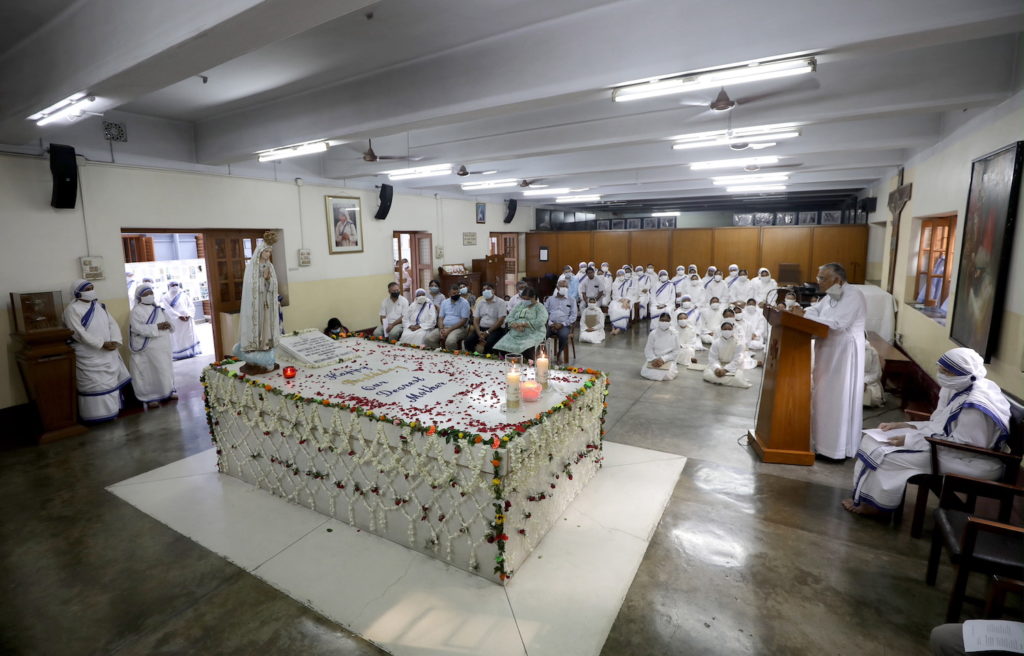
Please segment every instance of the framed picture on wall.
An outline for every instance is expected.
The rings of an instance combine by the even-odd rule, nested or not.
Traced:
[[[480,202],[475,203],[475,216],[477,224],[484,224],[486,221],[486,203]]]
[[[637,230],[642,228],[642,220],[639,218],[632,218],[626,220],[627,229],[633,230]]]
[[[363,237],[361,229],[361,212],[360,199],[356,197],[332,196],[325,196],[329,250],[329,254],[341,254],[363,251]]]
[[[753,225],[762,226],[772,225],[774,221],[775,215],[773,212],[756,212],[753,216]]]
[[[596,220],[596,230],[609,230],[611,224],[610,220]]]
[[[642,225],[643,229],[654,229],[658,228],[658,219],[654,217],[643,218],[643,223]]]
[[[796,225],[796,212],[777,212],[775,215],[774,225]]]
[[[749,226],[753,224],[753,220],[754,216],[752,213],[736,213],[733,217],[733,226]]]
[[[998,344],[1005,300],[1008,274],[1011,261],[1013,234],[1018,204],[1024,142],[1017,142],[973,161],[966,209],[950,335],[955,342],[976,350],[988,363]]]
[[[799,225],[816,225],[818,222],[818,211],[801,211],[797,216]]]
[[[837,225],[842,223],[842,211],[838,210],[832,211],[821,211],[821,225]]]
[[[611,230],[620,230],[625,229],[626,225],[624,219],[611,219]]]
[[[666,229],[674,229],[676,226],[676,217],[659,217],[659,228]]]
[[[535,213],[535,230],[542,231],[546,231],[551,229],[550,218],[550,210],[542,209],[537,209]]]

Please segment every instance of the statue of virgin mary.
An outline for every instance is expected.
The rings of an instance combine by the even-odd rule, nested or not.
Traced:
[[[275,348],[279,340],[281,330],[280,321],[277,278],[271,259],[273,245],[277,239],[276,233],[267,230],[263,237],[263,242],[256,248],[246,266],[244,274],[239,323],[239,342],[233,349],[234,355],[245,361],[240,371],[247,374],[267,373],[278,368],[275,359]]]

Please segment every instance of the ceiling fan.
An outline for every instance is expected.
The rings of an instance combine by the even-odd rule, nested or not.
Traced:
[[[488,175],[498,172],[495,170],[471,171],[467,169],[466,165],[461,165],[456,172],[456,175],[464,177],[470,175]]]
[[[407,156],[387,155],[377,155],[372,148],[372,139],[368,139],[368,149],[362,153],[362,159],[367,162],[394,161],[420,161],[425,158],[421,156]]]
[[[540,182],[544,178],[531,179],[533,180],[524,179],[519,182],[519,187],[525,188],[534,185],[534,183]]]
[[[804,78],[799,81],[771,91],[737,98],[731,98],[722,86],[715,98],[709,102],[705,99],[701,100],[684,101],[679,104],[686,106],[702,107],[715,112],[729,111],[739,105],[745,105],[795,93],[816,90],[820,88],[820,82],[814,78]]]

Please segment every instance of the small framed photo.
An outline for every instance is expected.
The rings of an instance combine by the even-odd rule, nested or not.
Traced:
[[[654,229],[658,228],[658,219],[655,217],[647,217],[643,219],[643,223],[642,225],[643,229]]]
[[[596,220],[596,230],[609,230],[611,226],[610,220]]]
[[[37,333],[43,331],[62,328],[62,318],[63,308],[62,295],[60,291],[49,291],[48,292],[22,293],[10,292],[11,306],[14,312],[15,326],[15,332],[21,334]]]
[[[486,203],[480,202],[475,203],[475,216],[477,224],[484,224],[486,221]]]
[[[550,214],[550,210],[542,209],[537,209],[535,215],[535,230],[540,231],[544,231],[551,230]]]
[[[803,211],[798,213],[798,225],[816,225],[818,222],[818,211]]]
[[[753,225],[760,226],[764,226],[773,225],[775,216],[774,212],[758,212],[753,214]]]
[[[627,223],[627,229],[634,230],[638,230],[642,228],[642,220],[639,218],[626,219]]]
[[[663,229],[672,229],[676,228],[676,217],[659,217],[659,227]]]
[[[842,223],[842,211],[838,210],[830,211],[826,210],[821,212],[821,225],[838,225]]]
[[[733,226],[751,226],[753,223],[754,215],[751,213],[736,213],[733,217]]]
[[[364,251],[361,227],[361,210],[360,199],[356,197],[332,196],[325,196],[329,250],[329,254],[340,254]]]
[[[796,212],[777,212],[775,215],[775,225],[796,225]]]
[[[862,210],[857,210],[856,214],[855,223],[859,224],[863,224],[867,223],[867,213]]]
[[[626,225],[625,224],[625,219],[611,219],[611,230],[620,230],[625,229]]]

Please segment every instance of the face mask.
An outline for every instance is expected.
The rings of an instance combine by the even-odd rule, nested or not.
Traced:
[[[392,300],[396,300],[399,296],[399,292],[389,292],[390,297]]]
[[[689,310],[693,308],[693,303],[690,301],[686,301],[682,303],[683,310],[684,309]]]
[[[738,269],[729,268],[729,275],[734,276],[738,274]]]
[[[629,272],[625,272],[624,274],[624,278],[626,279],[630,279],[632,276],[633,275]]]
[[[558,296],[562,296],[564,297],[567,293],[567,289],[563,287],[559,287],[555,289]]]
[[[609,272],[609,266],[607,265],[603,265],[601,268],[602,271],[606,273]]]
[[[426,302],[426,298],[423,296],[417,296],[415,300],[415,303],[423,305]]]
[[[142,296],[140,299],[140,303],[148,305],[154,305],[154,297],[151,293],[150,295]]]
[[[83,300],[88,301],[93,301],[97,299],[97,294],[95,290],[91,290],[87,291],[83,291],[79,293],[78,297]]]
[[[797,301],[795,299],[791,299],[787,298],[786,300],[785,298],[785,305],[787,308],[791,308],[797,305]]]
[[[648,267],[646,271],[650,274],[654,274],[655,272],[656,271],[652,268],[654,267]]]
[[[762,273],[760,276],[762,282],[768,282],[770,279],[770,274],[768,273]]]
[[[460,294],[464,294],[468,293],[468,288],[464,286],[459,289]]]
[[[491,299],[493,296],[493,291],[488,289],[485,289],[482,294],[485,299]]]
[[[754,306],[747,306],[744,310],[745,313],[749,316],[754,316],[756,313],[757,308]]]
[[[458,299],[460,296],[460,294],[456,291],[451,294],[451,298],[453,301]]]
[[[710,308],[717,311],[720,307],[720,303],[716,302],[714,302],[710,304]]]
[[[734,323],[740,320],[739,319],[739,318],[734,315],[732,316],[727,316],[723,315],[723,319],[727,320]]]
[[[688,319],[683,318],[678,321],[679,325],[682,327],[687,327],[688,325]]]
[[[684,274],[684,270],[681,268],[677,268],[676,272],[677,274],[677,275],[681,276]]]
[[[440,291],[439,287],[433,286],[429,286],[429,290],[431,294],[436,294]]]
[[[666,275],[660,275],[659,277],[659,281],[663,282],[667,282],[668,280],[668,276]]]
[[[838,300],[842,297],[843,291],[842,286],[837,283],[830,287],[826,292],[831,299]]]
[[[714,278],[715,282],[721,282],[722,280],[722,275],[720,274],[715,274]]]
[[[670,323],[666,322],[659,322],[658,327],[659,330],[666,331],[670,328]]]
[[[959,391],[965,388],[971,384],[970,376],[952,376],[939,372],[937,375],[937,381],[941,387],[957,391]]]
[[[588,308],[592,309],[596,309],[598,308],[598,304],[596,303],[590,302],[592,303],[588,303]]]
[[[741,274],[740,276],[739,274],[739,279],[741,282],[745,282],[748,281],[748,276],[745,274]]]
[[[341,330],[340,328],[334,328],[329,331],[333,334],[340,334]]]
[[[733,334],[733,330],[729,329],[723,329],[720,333],[722,338],[726,340],[728,340],[732,339]]]
[[[697,277],[693,277],[690,279],[692,284],[697,284],[699,283],[699,278]]]

